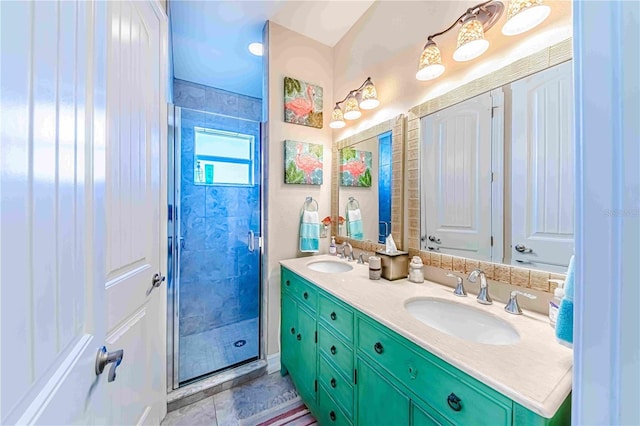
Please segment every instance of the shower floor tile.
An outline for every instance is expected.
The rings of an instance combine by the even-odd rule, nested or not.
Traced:
[[[180,338],[180,369],[179,380],[182,382],[206,374],[210,373],[258,356],[258,319],[254,318],[220,327],[210,330]]]

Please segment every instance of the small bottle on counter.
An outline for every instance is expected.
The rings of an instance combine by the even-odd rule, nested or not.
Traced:
[[[369,256],[369,279],[374,280],[379,280],[381,277],[382,270],[381,265],[381,261],[380,257],[375,256],[371,256],[370,258]]]
[[[424,281],[423,264],[421,258],[418,256],[414,256],[411,261],[409,265],[409,275],[408,277],[409,281],[416,283],[423,283]]]
[[[335,236],[332,236],[331,238],[331,242],[329,246],[329,254],[333,256],[335,256],[337,253],[337,249],[335,240]]]
[[[557,279],[550,279],[549,282],[553,282],[558,285],[554,292],[554,296],[549,303],[549,320],[551,327],[555,328],[560,305],[565,293],[564,286],[564,281]]]

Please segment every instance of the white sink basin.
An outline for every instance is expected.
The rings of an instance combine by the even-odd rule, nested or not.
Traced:
[[[405,304],[405,309],[414,317],[429,326],[447,334],[469,341],[494,345],[509,345],[517,343],[520,337],[516,330],[507,322],[491,314],[470,306],[446,300],[433,298],[425,298],[411,301]]]
[[[345,262],[331,261],[318,261],[307,264],[308,268],[318,272],[331,273],[336,273],[347,272],[353,269],[353,267]]]

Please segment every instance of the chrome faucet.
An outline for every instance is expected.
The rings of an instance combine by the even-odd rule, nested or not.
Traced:
[[[364,256],[364,252],[361,252],[358,257],[358,264],[364,264],[365,262]]]
[[[516,290],[513,290],[510,294],[510,298],[507,304],[504,309],[509,313],[516,315],[522,314],[522,311],[518,303],[517,298],[518,295],[521,295],[530,299],[536,299],[536,296],[531,294]]]
[[[343,257],[347,259],[347,261],[354,261],[355,259],[352,245],[348,242],[345,241],[341,246],[342,247],[342,251]],[[345,253],[347,248],[349,249],[349,254]]]
[[[467,295],[466,291],[463,284],[463,279],[460,277],[451,273],[447,273],[446,276],[454,278],[458,279],[457,280],[457,284],[455,289],[453,293],[457,296],[462,297],[466,297]]]
[[[493,303],[488,290],[488,285],[485,273],[480,269],[475,269],[469,274],[468,279],[470,282],[475,283],[480,276],[480,289],[477,298],[478,303],[488,305]]]

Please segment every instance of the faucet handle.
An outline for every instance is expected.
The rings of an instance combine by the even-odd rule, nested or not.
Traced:
[[[444,274],[449,277],[456,278],[457,282],[456,288],[455,289],[453,293],[457,296],[462,297],[468,296],[467,295],[467,294],[463,284],[463,279],[455,274],[449,273]]]
[[[361,252],[358,257],[358,264],[363,264],[365,263],[364,256],[364,252]]]
[[[522,311],[518,303],[517,298],[518,295],[521,295],[530,299],[534,299],[538,298],[535,295],[517,290],[513,290],[510,294],[510,298],[507,304],[504,309],[509,313],[516,315],[522,314]]]

